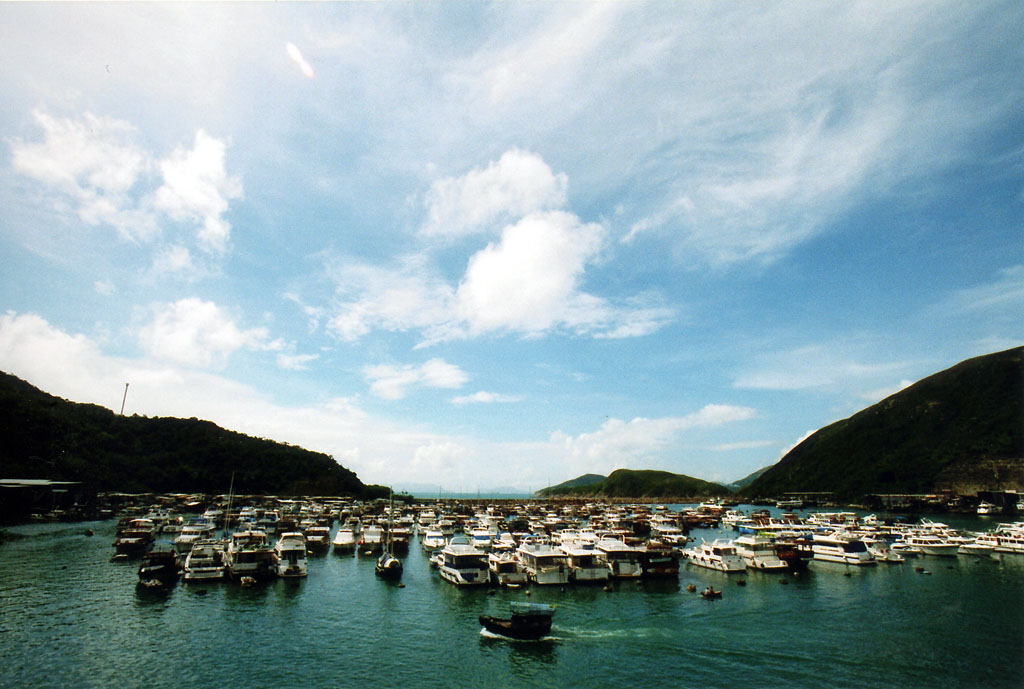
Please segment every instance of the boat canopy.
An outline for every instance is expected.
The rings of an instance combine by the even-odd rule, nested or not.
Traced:
[[[508,604],[513,615],[533,616],[554,616],[555,608],[548,604],[513,601]]]

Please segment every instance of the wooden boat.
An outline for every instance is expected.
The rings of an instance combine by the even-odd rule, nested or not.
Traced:
[[[711,587],[707,587],[701,594],[705,599],[718,599],[722,597],[722,590],[715,590]]]
[[[511,617],[506,619],[483,615],[479,616],[479,622],[487,630],[493,633],[510,638],[522,640],[535,640],[540,639],[549,634],[552,626],[552,619],[555,609],[550,605],[539,603],[531,603],[514,601],[510,603]]]

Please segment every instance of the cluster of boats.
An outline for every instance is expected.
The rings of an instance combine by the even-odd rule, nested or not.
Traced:
[[[144,585],[168,585],[179,579],[190,582],[231,579],[249,583],[273,577],[298,578],[308,576],[307,555],[324,553],[376,555],[376,574],[396,581],[402,575],[402,560],[414,535],[442,579],[458,586],[507,586],[603,583],[620,579],[678,577],[681,562],[724,572],[801,570],[812,560],[858,566],[902,562],[910,555],[987,555],[999,552],[1024,553],[1024,523],[1002,524],[987,533],[962,533],[927,519],[916,524],[890,523],[849,512],[809,512],[802,518],[791,512],[773,518],[766,510],[749,514],[711,503],[675,512],[662,506],[560,505],[549,504],[470,506],[444,505],[394,506],[289,501],[289,510],[246,507],[235,513],[213,508],[189,520],[162,509],[122,519],[115,544],[116,558],[140,556],[139,579]],[[690,528],[698,527],[732,528],[740,535],[687,545]]]

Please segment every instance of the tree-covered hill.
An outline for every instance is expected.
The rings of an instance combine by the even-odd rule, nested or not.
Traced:
[[[541,494],[548,497],[563,496],[586,496],[616,498],[639,498],[696,497],[723,496],[732,493],[724,486],[683,475],[664,471],[619,469],[613,472],[601,481],[570,485],[573,481],[543,490]]]
[[[796,447],[740,493],[745,496],[769,496],[798,491],[832,492],[835,499],[855,499],[875,493],[918,494],[948,490],[962,494],[973,494],[981,490],[1024,490],[1024,346],[971,359],[926,378],[851,417],[822,428]]]
[[[0,371],[0,478],[38,478],[86,482],[101,490],[132,492],[177,492],[226,493],[234,473],[235,492],[287,495],[361,495],[364,485],[353,472],[339,465],[332,457],[279,442],[247,436],[199,419],[123,417],[97,405],[75,403],[54,397],[13,376]]]

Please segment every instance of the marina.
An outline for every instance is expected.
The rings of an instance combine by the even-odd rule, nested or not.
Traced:
[[[488,556],[458,530],[452,554],[470,553],[475,585],[453,585],[431,562],[431,552],[418,544],[402,557],[401,583],[374,576],[379,550],[306,555],[307,577],[262,577],[247,586],[238,578],[208,579],[155,588],[138,585],[140,559],[114,557],[117,520],[79,524],[35,524],[11,528],[2,549],[5,560],[0,579],[4,597],[0,655],[12,686],[29,682],[54,687],[107,686],[128,669],[147,687],[220,684],[287,683],[294,677],[272,658],[282,652],[303,665],[303,680],[311,686],[389,687],[396,676],[416,686],[439,687],[466,680],[474,687],[542,686],[615,686],[640,679],[661,684],[679,682],[679,668],[687,668],[688,682],[703,687],[734,687],[748,682],[751,666],[789,687],[820,687],[823,669],[842,667],[845,687],[933,686],[926,668],[957,655],[943,683],[953,686],[1018,687],[1024,674],[1024,555],[908,556],[906,564],[867,568],[812,560],[804,572],[754,571],[729,575],[677,559],[678,568],[667,576],[611,579],[596,587],[572,580],[560,585],[489,585]],[[478,619],[508,620],[512,603],[548,604],[558,611],[541,640],[519,641],[485,629]],[[689,545],[737,539],[740,532],[720,521],[713,527],[688,527]],[[1014,530],[977,518],[958,525],[960,534],[985,527],[985,532],[1011,534]],[[208,540],[195,549],[210,556],[201,566],[217,571],[217,547]],[[254,553],[269,552],[272,574],[275,548],[250,534]],[[229,661],[239,647],[268,651],[252,653],[243,667]],[[581,678],[578,667],[602,666],[600,678]],[[534,550],[556,549],[552,543],[537,538]],[[318,640],[334,639],[345,647],[345,654]],[[424,528],[413,532],[414,542],[426,536]],[[670,506],[664,511],[682,514],[684,506]],[[330,529],[336,534],[344,522],[337,518]],[[819,529],[829,518],[814,518]]]

